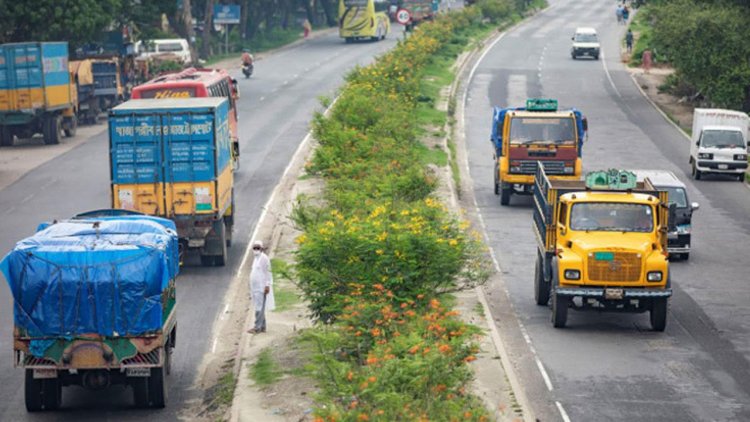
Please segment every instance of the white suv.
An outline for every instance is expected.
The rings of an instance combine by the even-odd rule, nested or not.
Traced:
[[[574,60],[581,56],[587,56],[592,57],[596,60],[598,60],[600,53],[600,45],[596,31],[594,28],[586,27],[579,27],[572,38],[573,42],[571,50],[571,56]]]

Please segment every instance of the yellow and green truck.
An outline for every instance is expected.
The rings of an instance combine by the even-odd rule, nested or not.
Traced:
[[[228,256],[227,249],[231,244],[234,221],[234,169],[232,163],[232,144],[229,126],[229,101],[223,97],[203,97],[172,99],[140,99],[130,100],[110,110],[109,117],[109,134],[112,207],[168,218],[175,222],[182,252],[190,250],[198,252],[203,266],[225,266]]]
[[[534,294],[537,305],[545,306],[551,302],[553,327],[560,328],[566,326],[568,309],[619,312],[649,312],[652,329],[662,331],[666,328],[668,301],[672,294],[667,245],[668,233],[674,231],[675,206],[668,203],[668,190],[659,190],[646,178],[640,183],[633,172],[615,170],[591,172],[579,180],[552,179],[548,176],[543,166],[538,165],[535,178],[533,227],[538,241],[534,282]]]
[[[43,134],[45,144],[58,144],[63,133],[70,137],[74,136],[77,128],[77,89],[74,81],[71,77],[68,64],[68,42],[29,42],[0,45],[0,146],[12,146],[16,137],[29,138],[38,133]]]

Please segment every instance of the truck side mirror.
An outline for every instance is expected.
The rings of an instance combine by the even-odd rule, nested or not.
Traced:
[[[677,230],[676,219],[676,204],[674,203],[670,203],[668,207],[668,232],[673,232]]]
[[[694,211],[698,210],[700,206],[699,203],[695,202],[693,202],[692,201],[691,206],[692,211]]]

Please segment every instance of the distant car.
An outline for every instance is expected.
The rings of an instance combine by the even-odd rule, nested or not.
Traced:
[[[173,54],[177,56],[183,64],[188,64],[192,62],[191,54],[188,42],[186,39],[156,39],[145,42],[139,41],[136,44],[136,50],[140,57],[146,57],[155,56],[167,53]]]
[[[571,49],[571,56],[574,60],[582,56],[592,57],[596,60],[598,60],[600,53],[600,45],[597,33],[594,28],[586,27],[578,27],[572,39],[573,43]]]

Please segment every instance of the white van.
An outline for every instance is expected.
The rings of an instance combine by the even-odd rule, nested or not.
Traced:
[[[179,57],[183,64],[190,64],[192,61],[189,45],[186,39],[153,39],[144,44],[141,40],[136,43],[136,50],[141,57],[148,57],[161,54],[170,53]]]
[[[572,38],[573,43],[571,49],[571,56],[574,60],[581,56],[587,56],[592,57],[596,60],[598,60],[600,53],[600,44],[596,29],[589,27],[578,27],[575,32]]]
[[[744,183],[745,173],[748,167],[748,126],[750,119],[747,114],[739,111],[718,109],[702,109],[698,108],[694,111],[691,148],[689,163],[692,167],[692,176],[697,180],[707,173],[712,173],[732,175]]]

